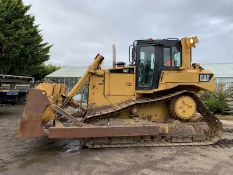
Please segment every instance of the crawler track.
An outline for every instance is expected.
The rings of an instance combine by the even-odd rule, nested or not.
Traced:
[[[91,148],[117,147],[148,146],[180,146],[191,145],[191,146],[215,144],[221,137],[223,132],[222,124],[217,117],[206,108],[197,95],[192,92],[186,91],[177,91],[172,93],[168,93],[165,95],[159,96],[155,96],[151,98],[145,99],[141,99],[133,101],[128,101],[120,104],[116,106],[110,106],[103,109],[97,109],[89,111],[86,116],[83,120],[84,123],[92,123],[96,121],[100,120],[104,118],[112,118],[117,116],[116,114],[128,108],[138,105],[142,105],[149,104],[157,102],[168,101],[172,100],[172,99],[182,95],[188,95],[194,98],[196,102],[197,106],[197,110],[203,117],[203,121],[209,128],[208,132],[207,132],[202,135],[195,136],[193,135],[181,135],[174,133],[169,133],[164,135],[162,134],[148,136],[128,137],[114,137],[96,138],[82,139],[82,143],[87,146]],[[198,125],[200,123],[198,122],[195,124],[193,124],[194,128],[196,129],[194,125]]]

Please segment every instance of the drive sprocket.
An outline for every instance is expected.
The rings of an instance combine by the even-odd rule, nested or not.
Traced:
[[[184,120],[189,120],[193,115],[196,111],[196,106],[197,106],[195,101],[191,96],[187,95],[182,95],[175,98],[170,102],[169,109],[170,114],[174,117],[177,118]]]

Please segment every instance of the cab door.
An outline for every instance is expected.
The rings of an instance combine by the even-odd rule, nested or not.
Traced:
[[[139,90],[149,90],[157,88],[159,83],[159,59],[159,48],[153,45],[142,45],[137,47],[136,66],[136,89]]]

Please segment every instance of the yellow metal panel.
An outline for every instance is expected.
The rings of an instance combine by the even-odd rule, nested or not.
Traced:
[[[177,83],[182,83],[186,82],[184,83],[193,82],[198,82],[199,80],[199,74],[196,72],[179,71],[164,71],[162,79],[162,84],[163,82],[168,83],[172,82]]]
[[[134,74],[130,74],[112,73],[110,74],[109,75],[109,95],[124,95],[129,96],[134,95],[135,91]]]
[[[104,94],[104,77],[94,76],[96,75],[91,75],[90,78],[89,84],[89,88],[88,105],[93,108],[99,106],[109,105],[109,103],[105,97]]]
[[[138,106],[138,113],[139,117],[143,118],[148,119],[155,122],[163,122],[165,121],[167,116],[168,116],[168,109],[166,104],[164,103],[153,103],[151,104]]]
[[[105,73],[105,77],[104,82],[105,80],[105,87],[104,92],[105,96],[109,96],[110,95],[110,91],[109,84],[110,86],[109,77],[110,77],[109,70],[107,70],[105,71],[109,73]]]
[[[134,98],[134,96],[126,95],[116,95],[118,96],[109,95],[109,74],[105,74],[105,76],[103,77],[101,77],[93,75],[90,76],[89,87],[89,91],[88,104],[90,108],[100,107],[102,106],[115,105],[117,104],[128,100]],[[122,90],[123,92],[123,89]]]

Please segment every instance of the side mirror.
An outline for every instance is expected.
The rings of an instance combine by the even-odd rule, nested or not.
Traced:
[[[132,65],[135,61],[135,56],[136,56],[135,52],[136,50],[134,45],[130,45],[129,48],[129,61]]]

